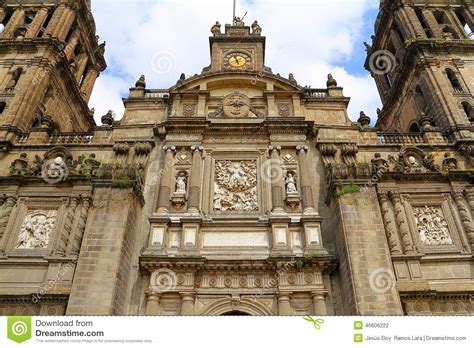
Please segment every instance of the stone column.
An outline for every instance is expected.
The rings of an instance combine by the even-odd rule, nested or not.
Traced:
[[[181,293],[181,315],[194,315],[195,313],[195,294],[193,293]]]
[[[290,303],[290,299],[291,293],[287,292],[289,293],[281,293],[277,294],[278,306],[278,314],[282,316],[285,316],[292,315],[292,312]]]
[[[474,189],[473,191],[472,189],[465,192],[466,196],[466,198],[468,202],[471,212],[471,215],[474,219]]]
[[[65,47],[64,52],[65,50],[66,60],[69,62],[73,55],[78,43],[80,36],[80,30],[78,29],[76,29],[72,35],[69,41]]]
[[[399,18],[404,18],[403,23],[412,30],[410,30],[414,38],[418,36],[423,38],[427,38],[427,36],[415,12],[413,8],[409,7],[402,7],[404,8],[400,8],[400,10],[396,12],[401,14]]]
[[[302,145],[296,148],[298,153],[299,167],[299,171],[301,182],[301,191],[303,207],[303,214],[311,214],[315,213],[314,205],[309,168],[307,161],[307,156],[308,146]]]
[[[13,33],[16,27],[21,25],[24,23],[25,17],[25,12],[23,8],[17,8],[12,15],[2,33],[3,38],[13,38]]]
[[[78,219],[77,223],[75,224],[71,233],[71,237],[70,237],[68,242],[67,253],[71,253],[74,256],[78,256],[80,252],[83,236],[86,225],[89,209],[91,205],[92,198],[88,196],[82,196],[82,202]]]
[[[453,194],[454,199],[461,219],[463,226],[471,246],[472,251],[474,251],[474,226],[470,210],[465,203],[463,196],[462,190],[456,190]]]
[[[433,34],[435,38],[441,39],[443,38],[443,34],[437,21],[431,10],[425,9],[423,9],[422,12],[425,19],[428,24],[429,28]]]
[[[203,147],[199,145],[195,145],[191,147],[193,153],[191,173],[190,183],[189,190],[188,211],[194,213],[199,213],[201,197],[201,175],[202,159],[202,155]]]
[[[85,76],[81,86],[81,92],[83,93],[85,101],[89,102],[90,97],[97,78],[98,78],[99,74],[98,70],[94,67],[90,67]]]
[[[55,9],[51,19],[46,29],[44,37],[48,37],[49,36],[53,37],[56,31],[58,26],[60,25],[63,14],[66,8],[66,5],[62,4]]]
[[[401,254],[401,247],[398,234],[397,226],[395,220],[394,214],[389,203],[389,198],[387,192],[380,192],[379,197],[384,225],[388,243],[389,244],[390,252],[393,254]]]
[[[316,315],[327,315],[327,307],[326,303],[327,291],[326,291],[318,290],[320,291],[315,291],[311,293],[311,295],[313,303],[313,314]]]
[[[81,80],[81,78],[87,66],[89,58],[88,57],[86,53],[82,53],[78,56],[80,57],[77,64],[77,68],[75,74],[76,81],[79,83]]]
[[[35,38],[38,34],[38,33],[48,14],[48,9],[46,8],[41,8],[37,13],[33,21],[30,25],[27,32],[26,37],[27,38]]]
[[[269,179],[271,180],[272,204],[272,211],[275,213],[284,213],[284,203],[283,199],[284,195],[284,189],[283,176],[281,164],[279,154],[280,149],[281,151],[281,146],[270,146],[269,149],[271,156],[271,163],[270,174]],[[267,173],[262,173],[262,175],[267,175]]]
[[[53,255],[65,256],[66,254],[67,247],[71,234],[73,227],[74,219],[76,211],[79,201],[79,197],[70,197],[68,206],[66,210],[66,219],[64,225],[64,227],[61,231],[55,242],[52,252]]]
[[[65,40],[67,35],[70,30],[73,23],[75,19],[75,11],[70,8],[66,6],[65,7],[60,18],[59,22],[54,31],[52,36],[57,38],[61,41]]]
[[[408,223],[407,218],[401,199],[399,192],[390,192],[390,196],[395,212],[395,216],[396,220],[401,236],[403,247],[405,253],[414,253],[413,242],[411,237]]]
[[[158,199],[158,211],[164,213],[168,213],[170,208],[171,188],[171,178],[173,166],[174,158],[175,146],[164,146],[163,148],[165,152],[165,157],[162,170],[162,176],[160,184]]]
[[[17,198],[13,196],[4,196],[2,197],[3,203],[1,206],[0,213],[0,241],[1,241],[4,234],[11,214],[13,209],[17,201]]]
[[[161,297],[161,293],[159,293],[151,291],[146,291],[147,298],[146,303],[146,315],[160,315],[161,313],[161,308],[160,303]]]

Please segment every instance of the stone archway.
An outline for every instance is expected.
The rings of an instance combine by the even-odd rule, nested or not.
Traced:
[[[233,301],[229,298],[217,300],[211,303],[200,311],[199,315],[215,316],[224,315],[243,315],[264,316],[273,315],[270,309],[260,303],[254,301],[248,300]],[[232,314],[234,313],[241,313],[239,314]]]

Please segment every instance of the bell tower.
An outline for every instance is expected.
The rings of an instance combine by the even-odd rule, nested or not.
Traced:
[[[474,111],[474,7],[471,1],[464,0],[424,1],[409,2],[400,0],[382,0],[376,24],[372,44],[366,44],[368,53],[365,68],[370,71],[376,82],[384,107],[379,113],[377,126],[380,130],[388,132],[419,132],[423,125],[430,127],[437,127],[450,141],[464,141],[473,137]]]
[[[40,128],[49,132],[83,132],[91,130],[95,125],[92,114],[87,105],[95,82],[101,71],[107,67],[104,58],[105,44],[99,44],[93,17],[90,11],[90,0],[52,0],[44,1],[22,0],[2,0],[0,4],[0,22],[2,23],[0,37],[0,141],[3,151],[7,151],[10,145],[15,143],[26,133]]]

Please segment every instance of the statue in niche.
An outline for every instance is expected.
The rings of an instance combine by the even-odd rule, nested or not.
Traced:
[[[178,194],[185,194],[186,192],[186,183],[187,181],[185,173],[180,173],[176,179],[176,191],[174,191]]]
[[[289,172],[288,173],[285,180],[286,184],[287,193],[296,193],[297,191],[296,182],[294,174],[295,173]]]

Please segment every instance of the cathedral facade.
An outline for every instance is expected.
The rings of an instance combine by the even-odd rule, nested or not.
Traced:
[[[125,113],[118,122],[109,111],[97,126],[88,102],[97,77],[106,67],[103,45],[98,40],[89,0],[4,0],[0,2],[0,133],[0,307],[1,315],[401,315],[474,315],[474,191],[472,184],[474,161],[474,40],[474,7],[469,0],[416,1],[382,0],[372,42],[367,44],[366,67],[375,79],[384,107],[378,111],[375,126],[363,111],[356,123],[347,116],[348,97],[330,74],[325,89],[300,86],[292,74],[285,78],[265,65],[265,37],[257,20],[248,26],[239,17],[230,25],[213,24],[210,39],[210,65],[194,76],[181,76],[175,85],[165,89],[150,89],[142,75],[124,100]]]

